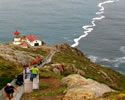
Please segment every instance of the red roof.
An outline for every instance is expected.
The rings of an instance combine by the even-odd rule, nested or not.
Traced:
[[[17,35],[22,34],[18,31],[17,31],[12,34]]]
[[[30,42],[34,41],[38,39],[35,35],[27,35],[26,37]]]

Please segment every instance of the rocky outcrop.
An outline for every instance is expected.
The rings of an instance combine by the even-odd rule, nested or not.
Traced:
[[[66,73],[68,74],[72,73],[77,74],[79,74],[83,76],[85,73],[85,72],[81,70],[76,68],[74,65],[70,65],[63,63],[57,63],[55,64],[51,64],[48,66],[44,66],[45,71],[46,70],[50,70],[59,75]]]
[[[70,75],[62,79],[62,83],[66,85],[67,85],[68,88],[63,100],[96,100],[94,99],[103,95],[103,94],[109,92],[113,92],[114,90],[107,86],[108,85],[102,84],[100,83],[91,79],[87,79],[77,74],[74,74]]]
[[[85,90],[82,88],[77,88],[79,89],[74,88],[69,90],[68,90],[66,94],[63,99],[64,100],[96,100],[96,96],[95,93],[89,90]]]
[[[23,51],[13,50],[13,49],[9,47],[4,45],[0,45],[0,56],[6,60],[8,60],[15,63],[25,64],[32,61],[33,59],[34,61],[34,57],[38,55],[34,54],[31,54],[33,53]]]
[[[80,56],[84,56],[84,55],[81,51],[76,48],[72,48],[69,44],[65,43],[64,44],[60,44],[55,46],[57,50],[62,51],[64,51],[69,50],[67,51],[71,50],[75,55]]]

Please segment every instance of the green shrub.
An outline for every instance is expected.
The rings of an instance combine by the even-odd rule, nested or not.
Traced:
[[[0,77],[0,89],[4,87],[7,83],[12,81],[12,78],[8,77]]]

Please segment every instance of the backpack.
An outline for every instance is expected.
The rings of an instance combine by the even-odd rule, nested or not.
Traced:
[[[15,83],[17,83],[15,84],[20,86],[23,85],[23,82],[18,80],[17,79]]]
[[[4,90],[6,91],[4,92],[11,94],[9,93],[14,93],[14,87],[12,86],[6,86]]]

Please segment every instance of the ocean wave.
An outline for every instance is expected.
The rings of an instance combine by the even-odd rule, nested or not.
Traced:
[[[88,57],[92,62],[97,63],[101,62],[102,64],[102,62],[107,63],[110,65],[108,66],[112,65],[112,67],[119,67],[121,63],[122,64],[125,64],[125,57],[119,57],[112,59],[104,58],[91,55],[88,56]]]
[[[88,57],[91,61],[95,63],[98,62],[112,62],[110,59],[106,58],[99,57],[91,55],[88,56]]]
[[[79,41],[83,38],[84,38],[91,32],[92,32],[94,26],[96,26],[95,21],[100,20],[101,20],[106,17],[101,14],[103,14],[105,9],[103,5],[106,4],[116,2],[120,0],[108,0],[103,2],[102,2],[98,4],[99,9],[100,8],[98,12],[96,12],[96,16],[97,14],[98,16],[94,18],[92,18],[91,23],[91,25],[86,25],[82,27],[84,30],[84,34],[80,36],[79,37],[74,39],[74,44],[71,45],[71,47],[75,47],[79,45]]]

